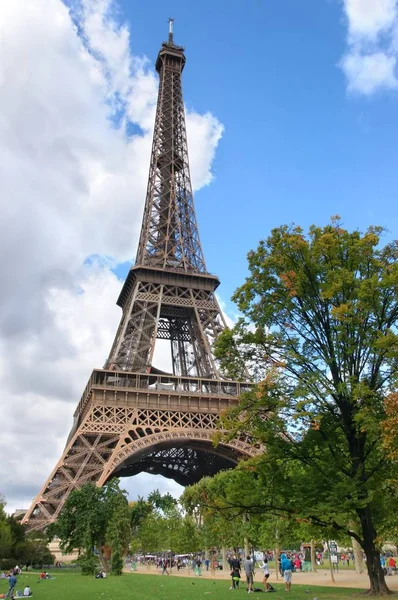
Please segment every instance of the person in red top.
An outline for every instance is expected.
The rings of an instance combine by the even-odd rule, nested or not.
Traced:
[[[301,571],[302,566],[300,558],[298,556],[294,559],[293,563],[296,571]]]
[[[396,567],[396,561],[394,557],[390,557],[389,561],[388,562],[388,573],[389,575],[393,575],[395,571]]]

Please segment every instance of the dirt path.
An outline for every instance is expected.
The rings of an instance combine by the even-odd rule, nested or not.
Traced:
[[[341,570],[335,574],[335,584],[331,580],[330,571],[321,567],[316,573],[294,573],[293,576],[292,584],[325,586],[334,587],[342,587],[366,589],[368,586],[368,577],[366,574],[358,575],[354,571],[348,570]],[[201,578],[223,580],[229,583],[229,572],[225,571],[216,571],[214,572],[202,570]],[[196,576],[191,569],[184,568],[179,571],[174,567],[170,574],[171,576],[196,578]],[[154,567],[139,566],[136,572],[138,574],[162,574],[159,570]],[[386,580],[388,587],[392,590],[398,590],[398,575],[386,576]],[[270,583],[283,582],[281,576],[277,581],[275,571],[271,569]],[[255,576],[255,581],[259,583],[262,581],[262,574],[260,569],[257,569]]]

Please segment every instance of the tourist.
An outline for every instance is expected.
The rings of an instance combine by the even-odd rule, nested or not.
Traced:
[[[205,561],[206,571],[210,570],[209,569],[210,562],[209,558],[206,558]]]
[[[166,574],[169,575],[169,573],[167,569],[167,561],[168,560],[164,559],[162,561],[161,559],[160,565],[162,568],[162,575]]]
[[[283,572],[283,574],[285,585],[285,591],[290,591],[292,578],[292,563],[289,556],[286,556],[286,554],[282,554],[281,559],[281,568]]]
[[[301,571],[302,569],[302,564],[298,554],[293,563],[295,571]]]
[[[9,588],[5,596],[5,598],[9,598],[8,597],[12,598],[14,597],[14,593],[15,587],[17,583],[17,579],[15,575],[14,574],[10,574],[8,578]]]
[[[195,568],[195,573],[197,576],[201,576],[201,567],[202,563],[200,558],[199,557],[196,559]]]
[[[244,564],[243,564],[246,576],[247,590],[248,593],[253,593],[254,567],[253,561],[251,559],[249,555],[248,555],[244,561]]]
[[[395,572],[396,566],[396,562],[393,556],[391,556],[388,561],[388,575],[393,575]]]
[[[264,557],[264,562],[262,566],[263,572],[263,579],[264,591],[268,593],[269,589],[268,579],[270,575],[267,556]]]
[[[23,596],[31,596],[32,594],[31,590],[29,586],[30,585],[26,585],[25,590],[24,588]]]
[[[238,559],[235,554],[232,559],[230,561],[231,572],[232,584],[230,588],[231,589],[239,589],[240,575],[241,566],[240,563],[239,559]]]

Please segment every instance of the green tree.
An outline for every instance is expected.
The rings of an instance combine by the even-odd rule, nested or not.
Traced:
[[[101,488],[89,483],[74,491],[70,494],[56,522],[48,527],[47,532],[49,539],[56,537],[60,538],[60,546],[63,551],[68,553],[75,549],[79,550],[82,569],[83,574],[91,574],[96,570],[97,561],[94,551],[98,551],[102,566],[107,571],[109,567],[104,548],[109,545],[114,556],[111,560],[112,570],[117,574],[121,573],[120,565],[123,554],[127,548],[130,535],[130,509],[124,492],[120,490],[118,480],[113,479]]]
[[[109,518],[107,522],[106,531],[106,543],[112,548],[111,563],[111,570],[113,574],[121,576],[124,562],[123,559],[127,551],[131,537],[131,512],[126,497],[120,490],[116,490],[108,487],[105,501],[108,505]]]
[[[141,551],[145,554],[155,552],[194,552],[202,549],[202,542],[198,528],[194,519],[189,515],[184,514],[176,500],[169,494],[161,494],[156,490],[148,496],[147,502],[141,498],[131,504],[131,518],[133,537],[130,548],[132,552]]]
[[[165,512],[172,510],[176,506],[177,502],[175,498],[169,493],[161,494],[158,489],[156,489],[148,495],[148,500],[155,508]]]
[[[145,500],[141,497],[139,497],[138,500],[130,503],[131,515],[131,526],[133,535],[137,534],[140,526],[145,519],[153,512],[153,506],[151,502]]]
[[[8,568],[17,564],[34,564],[39,566],[53,564],[54,560],[54,555],[49,551],[45,534],[37,532],[26,533],[25,528],[21,525],[20,521],[12,516],[7,516],[5,509],[6,504],[4,497],[0,496],[0,560],[4,560]]]
[[[46,565],[51,565],[54,563],[55,557],[49,550],[47,540],[47,536],[44,532],[38,531],[27,532],[25,539],[25,543],[24,548],[25,558],[22,562],[40,567],[40,568]]]
[[[240,499],[248,493],[251,498],[252,474],[239,472],[235,470],[222,472],[217,476],[212,478],[208,477],[203,478],[196,484],[186,488],[180,500],[187,513],[192,515],[200,513],[199,530],[202,547],[230,547],[237,548],[241,547],[245,538],[255,547],[259,540],[259,531],[258,527],[260,519],[257,521],[253,512],[254,518],[247,519],[248,512],[244,510],[244,502],[235,510],[233,503],[233,498]]]
[[[280,514],[301,516],[315,525],[322,525],[353,537],[361,544],[366,554],[371,593],[388,593],[379,559],[378,534],[388,513],[395,510],[396,494],[390,492],[387,482],[391,477],[393,466],[387,459],[381,443],[381,423],[385,416],[384,398],[396,387],[398,351],[396,328],[398,316],[398,242],[380,247],[381,228],[373,227],[363,234],[344,230],[336,218],[325,228],[312,226],[306,236],[301,228],[284,226],[273,230],[269,238],[248,255],[250,275],[234,296],[243,317],[232,332],[228,330],[217,342],[216,353],[227,375],[244,377],[243,366],[248,366],[258,383],[256,391],[246,396],[240,406],[223,421],[231,435],[250,435],[254,443],[263,443],[266,450],[254,468],[265,484],[267,496],[261,503],[263,507]],[[355,523],[356,529],[350,529],[347,522]]]
[[[0,495],[0,559],[7,559],[12,557],[13,538],[12,531],[8,521],[5,509],[6,502],[5,501],[4,496]]]

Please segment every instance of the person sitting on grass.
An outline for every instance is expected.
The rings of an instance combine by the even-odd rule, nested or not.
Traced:
[[[95,575],[95,578],[99,579],[100,578],[104,578],[102,579],[106,578],[106,572],[103,570],[99,572]]]
[[[31,596],[32,594],[30,587],[27,585],[24,590],[23,595],[24,597]]]

